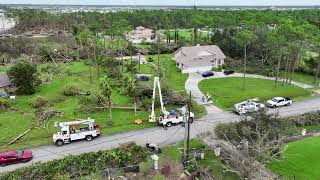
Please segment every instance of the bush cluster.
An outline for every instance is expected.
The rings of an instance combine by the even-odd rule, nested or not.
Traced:
[[[100,103],[104,101],[103,96],[94,94],[93,95],[87,96],[81,96],[80,99],[79,104],[80,102],[80,108],[78,110],[81,112],[87,113],[88,114],[96,112],[96,111],[100,109],[98,109],[95,107],[102,106],[104,105]]]
[[[75,96],[79,94],[80,92],[80,88],[76,86],[72,85],[69,85],[65,87],[64,91],[64,95],[69,96]]]
[[[7,109],[9,106],[9,101],[6,99],[0,98],[0,109]]]
[[[133,143],[123,144],[121,147],[115,149],[82,154],[77,156],[68,156],[62,159],[50,161],[45,163],[37,163],[31,166],[23,168],[7,173],[0,175],[0,180],[19,179],[31,180],[32,179],[55,179],[62,176],[66,179],[69,179],[78,177],[88,175],[99,172],[107,168],[115,168],[138,164],[146,160],[148,155],[146,150],[140,146]]]
[[[38,96],[33,100],[32,105],[34,108],[40,108],[46,106],[48,104],[48,100],[41,96]]]

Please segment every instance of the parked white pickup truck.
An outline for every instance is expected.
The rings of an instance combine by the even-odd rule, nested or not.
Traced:
[[[272,107],[273,108],[278,107],[291,105],[293,102],[290,98],[286,97],[285,98],[281,97],[276,97],[272,98],[273,99],[267,101],[267,103],[266,103],[268,107]]]

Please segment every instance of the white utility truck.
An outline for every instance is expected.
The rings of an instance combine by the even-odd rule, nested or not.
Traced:
[[[178,124],[186,121],[187,114],[191,114],[189,118],[192,123],[195,115],[191,112],[189,113],[186,107],[179,108],[175,110],[170,110],[170,112],[166,111],[166,109],[165,109],[162,97],[161,89],[159,77],[155,77],[154,80],[154,84],[152,102],[152,107],[151,114],[149,117],[149,122],[154,122],[158,121],[159,124],[165,126],[169,127],[173,125],[174,124]],[[158,89],[160,101],[162,115],[161,115],[158,117],[156,117],[155,113],[155,109],[154,104],[155,106],[156,89],[158,86]]]
[[[265,105],[261,103],[258,103],[259,100],[256,98],[254,99],[250,99],[246,101],[244,101],[240,103],[235,104],[234,107],[235,112],[236,112],[241,115],[248,113],[255,112],[263,108],[265,108]]]
[[[267,101],[267,106],[270,107],[274,108],[276,107],[287,106],[292,104],[293,102],[290,98],[286,97],[287,98],[279,97],[276,97],[272,98],[273,99]]]
[[[55,127],[60,127],[61,131],[54,134],[53,137],[53,141],[57,146],[61,146],[67,143],[71,143],[71,142],[76,140],[87,139],[85,140],[90,141],[94,138],[100,135],[100,126],[98,125],[94,125],[94,119],[92,119],[88,118],[87,120],[83,120],[68,122],[57,122],[55,123]]]

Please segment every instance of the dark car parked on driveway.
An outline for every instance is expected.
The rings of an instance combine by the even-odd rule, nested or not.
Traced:
[[[229,75],[234,73],[236,71],[232,70],[225,70],[224,73],[225,75]]]
[[[9,164],[20,163],[22,162],[23,163],[29,162],[33,157],[32,151],[28,150],[14,150],[16,151],[5,152],[7,153],[0,154],[0,166],[5,166]]]
[[[203,73],[202,72],[202,77],[209,77],[214,76],[214,73],[211,71],[207,71]]]

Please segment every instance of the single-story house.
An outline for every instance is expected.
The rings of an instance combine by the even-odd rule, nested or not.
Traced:
[[[198,46],[184,47],[183,47],[177,50],[174,54],[174,59],[176,62],[176,66],[183,71],[181,72],[183,73],[198,72],[202,72],[211,70],[213,68],[223,64],[226,57],[225,55],[217,45],[210,45],[204,46],[196,45]]]
[[[154,30],[146,28],[141,26],[138,27],[136,27],[136,29],[126,34],[126,36],[127,40],[131,42],[136,44],[141,43],[144,41],[147,42],[153,42],[155,38]]]
[[[8,73],[0,73],[0,92],[6,92],[11,87],[11,83],[7,74]]]

